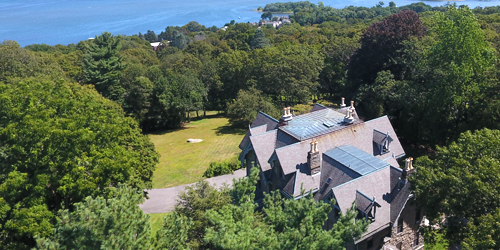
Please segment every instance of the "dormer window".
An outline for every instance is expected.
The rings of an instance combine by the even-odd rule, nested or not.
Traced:
[[[389,132],[385,133],[382,132],[375,129],[374,128],[373,135],[373,141],[378,148],[381,155],[386,153],[390,152],[390,144],[393,140],[392,138],[389,134]]]
[[[362,217],[372,222],[375,221],[377,207],[381,207],[375,199],[375,197],[371,198],[370,198],[364,194],[357,190],[356,195],[356,205],[358,209],[358,217]]]

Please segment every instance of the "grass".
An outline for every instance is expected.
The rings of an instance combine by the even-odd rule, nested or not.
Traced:
[[[219,161],[229,159],[236,156],[241,151],[238,147],[247,130],[230,126],[228,119],[214,112],[207,112],[207,118],[194,121],[177,130],[151,134],[149,136],[160,156],[160,163],[158,164],[153,177],[153,188],[163,188],[176,186],[195,182],[202,178],[204,172],[212,161]],[[202,139],[203,141],[199,143],[186,143],[187,139]]]
[[[157,230],[161,227],[163,222],[163,218],[170,213],[159,213],[155,214],[149,214],[150,217],[150,221],[149,219],[152,229],[152,234],[153,236],[156,235]]]

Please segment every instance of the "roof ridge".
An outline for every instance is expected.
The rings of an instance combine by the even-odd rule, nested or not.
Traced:
[[[278,123],[280,122],[271,116],[261,111],[258,112],[260,113],[271,119],[276,122]]]

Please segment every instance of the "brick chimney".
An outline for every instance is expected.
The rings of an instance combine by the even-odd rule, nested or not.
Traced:
[[[310,146],[311,146],[310,151],[308,154],[308,164],[310,168],[311,174],[312,175],[320,172],[321,168],[321,156],[317,147],[318,143],[315,139],[314,141],[311,141]]]

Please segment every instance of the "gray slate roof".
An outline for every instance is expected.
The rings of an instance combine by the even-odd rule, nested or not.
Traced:
[[[253,147],[258,162],[264,172],[271,169],[271,167],[268,161],[274,151],[274,147],[276,138],[277,130],[272,130],[267,132],[258,134],[257,135],[253,135],[249,137]]]
[[[388,139],[387,137],[387,133],[384,133],[375,129],[373,131],[373,142],[377,143],[378,144],[383,144],[386,139],[387,139],[391,142],[393,141],[392,137],[389,135]]]
[[[376,219],[369,225],[367,233],[372,232],[381,227],[388,225],[390,221],[391,207],[386,196],[391,193],[390,180],[390,166],[371,173],[331,189],[333,193],[338,205],[344,214],[352,205],[356,198],[357,191],[361,192],[368,197],[374,197],[377,202],[381,207],[377,208]]]

